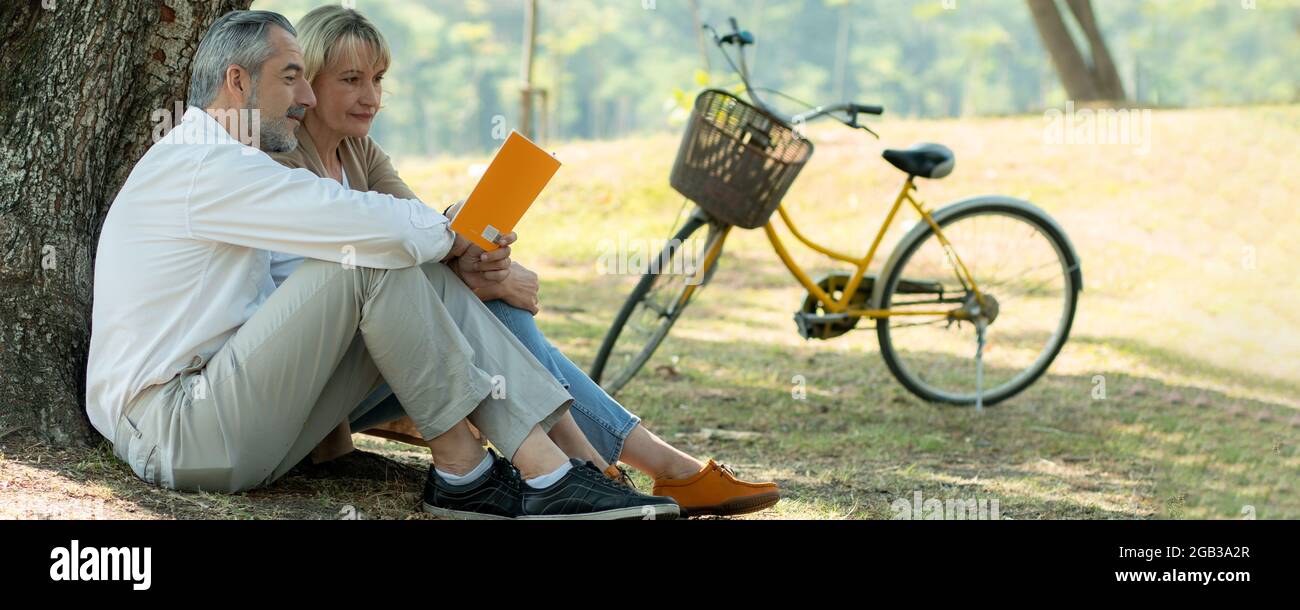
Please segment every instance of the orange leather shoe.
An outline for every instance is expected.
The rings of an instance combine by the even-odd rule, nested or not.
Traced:
[[[605,469],[604,473],[606,477],[631,489],[637,490],[636,485],[627,471],[616,464],[611,464]]]
[[[780,490],[775,482],[755,483],[739,480],[729,466],[710,460],[698,474],[682,479],[655,479],[652,495],[672,497],[680,505],[683,516],[720,515],[734,515],[755,512],[771,507],[780,500]]]

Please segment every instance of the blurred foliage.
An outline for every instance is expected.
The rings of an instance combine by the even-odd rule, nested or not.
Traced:
[[[700,20],[721,27],[734,15],[760,42],[750,55],[756,85],[778,88],[795,97],[818,103],[849,100],[884,104],[890,115],[941,117],[1026,113],[1064,104],[1065,97],[1022,0],[697,0]],[[736,84],[720,55],[699,36],[691,0],[541,0],[535,85],[548,90],[547,135],[553,139],[601,139],[670,128],[695,91],[707,84],[728,87]],[[395,60],[386,83],[385,106],[373,134],[393,153],[419,155],[470,153],[493,149],[493,118],[504,117],[511,126],[518,115],[524,0],[357,0],[350,3],[373,20],[391,41]],[[1093,0],[1130,97],[1143,106],[1205,106],[1300,101],[1300,0]],[[257,0],[253,7],[280,11],[295,21],[321,0]]]

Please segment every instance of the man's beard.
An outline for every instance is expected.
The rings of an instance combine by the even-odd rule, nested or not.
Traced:
[[[279,153],[290,152],[296,149],[298,141],[294,133],[295,127],[285,115],[268,119],[262,111],[260,121],[258,138],[258,149],[268,153]],[[256,84],[254,84],[254,92],[250,96],[247,107],[250,112],[257,107]]]

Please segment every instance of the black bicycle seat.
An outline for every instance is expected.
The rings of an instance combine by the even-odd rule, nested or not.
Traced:
[[[932,179],[940,179],[949,175],[955,167],[955,155],[950,149],[943,145],[931,143],[922,143],[905,150],[888,149],[883,152],[883,157],[893,165],[909,175]]]

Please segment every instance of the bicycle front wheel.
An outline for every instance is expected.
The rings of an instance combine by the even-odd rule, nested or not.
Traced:
[[[632,379],[652,356],[687,306],[712,277],[721,254],[722,244],[730,227],[713,221],[697,210],[663,248],[657,259],[653,260],[624,304],[606,335],[589,376],[613,396]]]
[[[990,201],[935,215],[949,249],[927,224],[902,241],[890,267],[885,270],[879,306],[892,314],[876,322],[881,353],[891,372],[909,391],[928,401],[958,405],[975,405],[977,390],[982,391],[984,405],[992,405],[1016,395],[1037,380],[1050,366],[1069,336],[1081,283],[1076,256],[1061,230],[1046,214],[1029,205]],[[943,315],[897,315],[908,312],[938,312],[959,309],[976,310],[975,288],[985,297],[983,315],[987,317],[981,367],[977,365],[978,337],[975,323]],[[969,287],[957,261],[968,269],[975,285]]]

